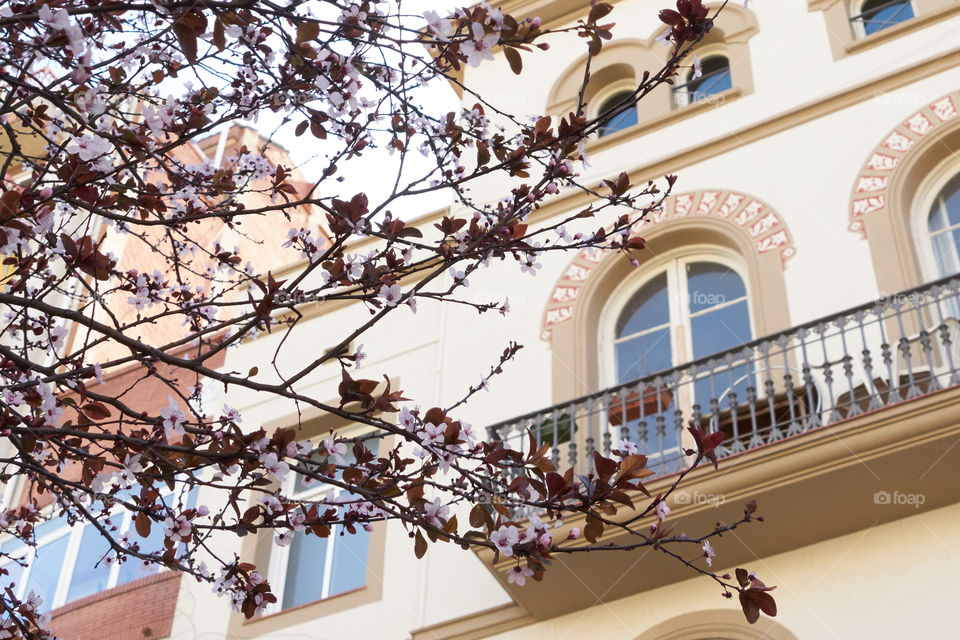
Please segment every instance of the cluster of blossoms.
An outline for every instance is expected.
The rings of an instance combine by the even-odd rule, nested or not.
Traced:
[[[327,7],[318,19],[305,6],[169,7],[150,3],[101,9],[70,1],[2,5],[0,64],[19,83],[0,113],[10,125],[9,175],[0,199],[0,251],[4,257],[2,347],[0,362],[0,433],[21,445],[5,462],[4,472],[28,476],[29,491],[55,494],[55,507],[71,521],[111,522],[115,509],[127,509],[134,529],[116,533],[109,563],[137,559],[175,566],[211,583],[248,617],[260,614],[275,601],[261,571],[238,560],[209,571],[194,559],[203,537],[273,530],[277,545],[290,544],[296,535],[353,534],[395,517],[408,524],[418,556],[439,539],[486,548],[519,561],[506,577],[513,585],[541,579],[546,559],[571,542],[595,549],[604,524],[595,516],[629,501],[645,463],[632,443],[623,443],[617,460],[598,459],[588,477],[562,472],[538,447],[484,440],[455,414],[521,347],[512,342],[482,380],[446,408],[419,409],[381,373],[354,380],[363,356],[360,337],[403,304],[416,313],[418,301],[456,302],[483,311],[510,307],[457,298],[493,262],[513,260],[524,274],[536,275],[547,250],[626,247],[633,225],[662,192],[632,186],[627,176],[603,182],[613,194],[564,221],[554,235],[529,219],[545,200],[578,183],[592,124],[576,112],[557,119],[512,116],[477,95],[475,104],[444,112],[419,102],[420,88],[501,54],[517,74],[526,55],[547,48],[538,18],[518,20],[482,2],[444,17],[431,10],[416,30],[383,3],[365,1]],[[257,394],[366,426],[361,437],[331,433],[311,443],[290,428],[267,432],[229,406],[201,398],[201,390]],[[288,353],[305,342],[287,339],[299,320],[289,301],[301,296],[367,307],[372,321],[345,328],[322,354]],[[379,202],[351,188],[344,167],[386,150],[397,165],[393,191]],[[233,128],[236,119],[279,121],[278,133],[311,137],[315,175],[305,176],[268,137]],[[447,189],[457,203],[433,226],[390,214],[391,203],[435,188]],[[225,348],[281,332],[269,379],[254,365],[240,373],[221,363]],[[679,0],[668,21],[675,48],[700,36],[708,26],[699,0]],[[595,3],[578,25],[554,30],[582,37],[594,56],[610,36],[606,3]],[[218,512],[166,503],[160,493],[165,482],[220,493]],[[513,522],[504,504],[587,518],[582,538],[575,526],[562,541],[535,513]],[[39,516],[31,494],[23,506],[0,515],[2,531],[28,540]],[[325,402],[304,391],[328,362],[342,369],[336,402]],[[511,182],[510,190],[479,203],[475,197],[492,173]],[[582,220],[613,210],[631,212],[591,236]],[[36,598],[19,605],[0,593],[0,605],[36,623]],[[670,509],[653,499],[649,510],[658,537]],[[367,440],[390,434],[401,442],[385,452],[366,448]],[[281,262],[298,251],[306,262],[276,278]],[[672,62],[643,83],[648,90],[669,79]],[[142,548],[153,530],[164,535],[163,550]],[[471,505],[469,535],[452,512]],[[409,168],[418,149],[428,159],[424,173]],[[707,565],[714,556],[708,539],[699,538]],[[7,618],[0,622],[0,638],[11,633]],[[246,510],[237,501],[254,496]]]

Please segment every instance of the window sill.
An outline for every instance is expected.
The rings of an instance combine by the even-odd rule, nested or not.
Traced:
[[[585,147],[586,151],[593,153],[598,152],[645,134],[697,115],[713,108],[718,108],[741,97],[744,93],[739,87],[733,88],[714,94],[703,100],[672,109],[669,113],[644,121],[615,133],[588,141]]]
[[[330,596],[278,611],[253,618],[245,620],[243,624],[246,626],[255,624],[261,621],[265,621],[282,616],[326,604],[364,591],[368,588],[364,586]]]

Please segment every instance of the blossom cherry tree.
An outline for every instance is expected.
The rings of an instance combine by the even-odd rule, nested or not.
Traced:
[[[626,445],[608,458],[595,451],[583,468],[559,470],[533,436],[522,450],[481,438],[456,412],[513,360],[522,345],[509,343],[480,381],[443,407],[422,407],[392,382],[402,372],[384,371],[368,378],[357,375],[363,335],[428,301],[507,314],[508,301],[476,302],[462,295],[472,275],[496,263],[535,277],[544,253],[595,248],[630,255],[644,248],[635,227],[668,196],[676,177],[634,186],[625,172],[590,185],[578,178],[587,160],[583,145],[610,120],[674,78],[715,17],[697,0],[680,0],[660,13],[671,60],[643,75],[628,100],[590,120],[584,98],[592,61],[612,35],[611,5],[596,1],[576,25],[552,30],[535,18],[516,18],[482,3],[450,13],[410,15],[400,3],[377,2],[208,0],[108,3],[73,0],[20,0],[0,6],[1,252],[0,423],[4,444],[0,480],[18,485],[21,498],[0,512],[2,534],[35,546],[35,528],[53,515],[95,528],[111,547],[103,562],[152,562],[207,582],[249,618],[275,601],[264,571],[241,558],[216,555],[211,539],[267,531],[283,546],[298,532],[324,537],[337,526],[350,534],[390,519],[407,528],[417,557],[433,542],[488,549],[516,560],[509,583],[549,579],[548,560],[561,554],[651,546],[719,584],[725,597],[737,594],[748,620],[776,612],[769,588],[744,569],[735,576],[714,574],[712,538],[759,518],[752,503],[733,521],[693,536],[672,533],[665,500],[691,470],[715,458],[721,435],[689,427],[697,447],[686,452],[690,463],[665,493],[648,494],[646,458]],[[568,115],[533,118],[507,113],[463,82],[460,71],[503,55],[516,75],[562,33],[580,36],[589,55],[577,106]],[[257,392],[368,428],[360,436],[305,439],[298,424],[269,430],[205,399],[212,388]],[[283,369],[280,354],[303,340],[303,304],[352,304],[369,310],[367,320],[343,329],[334,346],[301,367]],[[52,637],[35,594],[18,600],[9,586],[0,593],[0,632],[5,637]],[[283,336],[267,372],[223,370],[224,353],[266,333]],[[377,197],[355,189],[341,175],[379,153],[390,153],[397,170]],[[433,225],[415,225],[391,213],[391,205],[441,191],[457,205]],[[568,189],[586,193],[593,204],[555,220],[533,224],[529,216],[549,198]],[[289,131],[321,148],[310,179],[269,138]],[[326,402],[303,391],[305,379],[326,363],[340,368],[339,402]],[[464,108],[444,113],[419,99],[424,86],[450,82],[462,92]],[[289,476],[335,488],[316,501],[297,501],[283,491]],[[235,122],[254,122],[273,132],[252,144],[223,144]],[[163,401],[150,404],[129,391],[147,380]],[[629,534],[632,543],[612,547],[599,540],[610,529]],[[119,534],[113,523],[118,511],[130,513],[136,532]],[[163,532],[163,547],[151,550],[143,541],[156,529]],[[272,271],[299,260],[294,276],[277,280]],[[584,530],[560,526],[575,514],[586,515]],[[495,177],[502,193],[470,188]],[[202,505],[186,500],[199,487]]]

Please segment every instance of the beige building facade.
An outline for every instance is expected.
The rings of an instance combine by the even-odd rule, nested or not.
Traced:
[[[257,561],[280,591],[281,602],[262,617],[245,621],[205,584],[180,579],[169,639],[555,640],[581,638],[616,640],[960,638],[952,613],[960,592],[960,278],[960,184],[960,1],[756,0],[730,3],[698,50],[705,73],[659,89],[588,144],[587,185],[626,170],[635,183],[678,173],[675,191],[639,232],[648,242],[635,267],[616,255],[549,253],[534,277],[505,262],[471,276],[468,294],[478,301],[509,299],[512,312],[502,318],[422,301],[417,312],[395,313],[389,328],[365,337],[363,371],[387,372],[423,406],[443,405],[479,379],[510,339],[525,347],[486,393],[460,410],[461,418],[505,441],[532,429],[560,464],[583,466],[592,450],[607,452],[628,441],[647,454],[659,476],[649,488],[665,487],[683,459],[684,426],[692,420],[727,435],[719,471],[699,468],[670,500],[671,520],[692,534],[740,516],[743,502],[755,497],[765,520],[715,541],[717,568],[749,567],[776,588],[779,615],[749,626],[716,584],[651,551],[558,558],[543,582],[518,587],[505,579],[510,562],[440,544],[419,561],[401,524],[379,526],[361,540],[277,548],[271,534],[219,539],[218,554]],[[576,36],[526,58],[524,75],[514,76],[503,57],[466,71],[464,82],[511,113],[564,115],[574,103],[585,57]],[[593,115],[666,59],[657,16],[660,0],[614,1],[615,36],[592,63],[593,78],[586,92]],[[282,370],[310,362],[339,328],[369,317],[363,307],[302,305],[311,344],[283,352]],[[277,398],[246,393],[210,399],[239,409],[246,425],[291,426],[298,410]],[[539,15],[548,26],[574,25],[584,8],[571,0],[512,0],[503,7],[515,15]],[[247,342],[227,355],[223,368],[240,372],[272,358],[281,334]],[[573,191],[558,196],[532,216],[534,225],[556,220],[591,203],[587,195]],[[299,389],[323,400],[337,397],[340,369],[327,364]],[[307,437],[347,428],[323,416],[307,417]],[[493,200],[503,186],[491,181],[485,190]],[[290,264],[277,279],[303,268]],[[419,220],[429,226],[444,211]]]

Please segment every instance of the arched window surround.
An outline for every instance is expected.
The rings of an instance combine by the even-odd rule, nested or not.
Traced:
[[[634,268],[623,255],[613,254],[601,256],[577,288],[575,304],[569,305],[569,319],[549,326],[552,349],[552,384],[554,401],[560,403],[602,389],[608,380],[609,363],[602,365],[598,339],[604,309],[622,283],[648,270],[648,266],[660,255],[694,247],[709,247],[736,257],[740,275],[747,287],[753,335],[760,336],[787,329],[791,326],[781,256],[775,251],[761,253],[756,250],[756,243],[744,229],[731,220],[707,215],[687,215],[662,220],[644,229],[641,235],[646,239],[648,248],[633,254],[640,264]],[[561,283],[558,294],[565,288]]]
[[[716,263],[728,268],[740,278],[745,287],[751,334],[756,325],[753,306],[754,295],[744,259],[733,250],[713,244],[695,244],[668,251],[645,263],[621,283],[609,297],[601,312],[597,337],[600,368],[599,373],[601,386],[611,386],[623,381],[617,379],[615,357],[616,324],[620,315],[635,292],[675,264],[687,265],[695,263]],[[671,349],[675,366],[693,360],[690,350],[691,326],[687,312],[681,312],[680,323],[670,323]],[[667,294],[677,308],[675,296],[683,293],[675,289]],[[668,282],[668,287],[674,286],[674,282]]]
[[[914,243],[919,259],[920,274],[923,281],[934,281],[944,275],[940,273],[937,265],[928,225],[929,216],[935,200],[950,179],[960,174],[960,152],[941,161],[930,173],[917,188],[910,216]]]
[[[861,233],[868,240],[878,289],[881,293],[893,293],[917,286],[935,277],[936,269],[932,259],[932,250],[927,250],[929,239],[925,226],[929,205],[938,190],[937,185],[945,182],[951,161],[960,147],[960,91],[955,91],[934,101],[905,118],[883,137],[866,159],[852,186],[850,208],[850,230]]]

